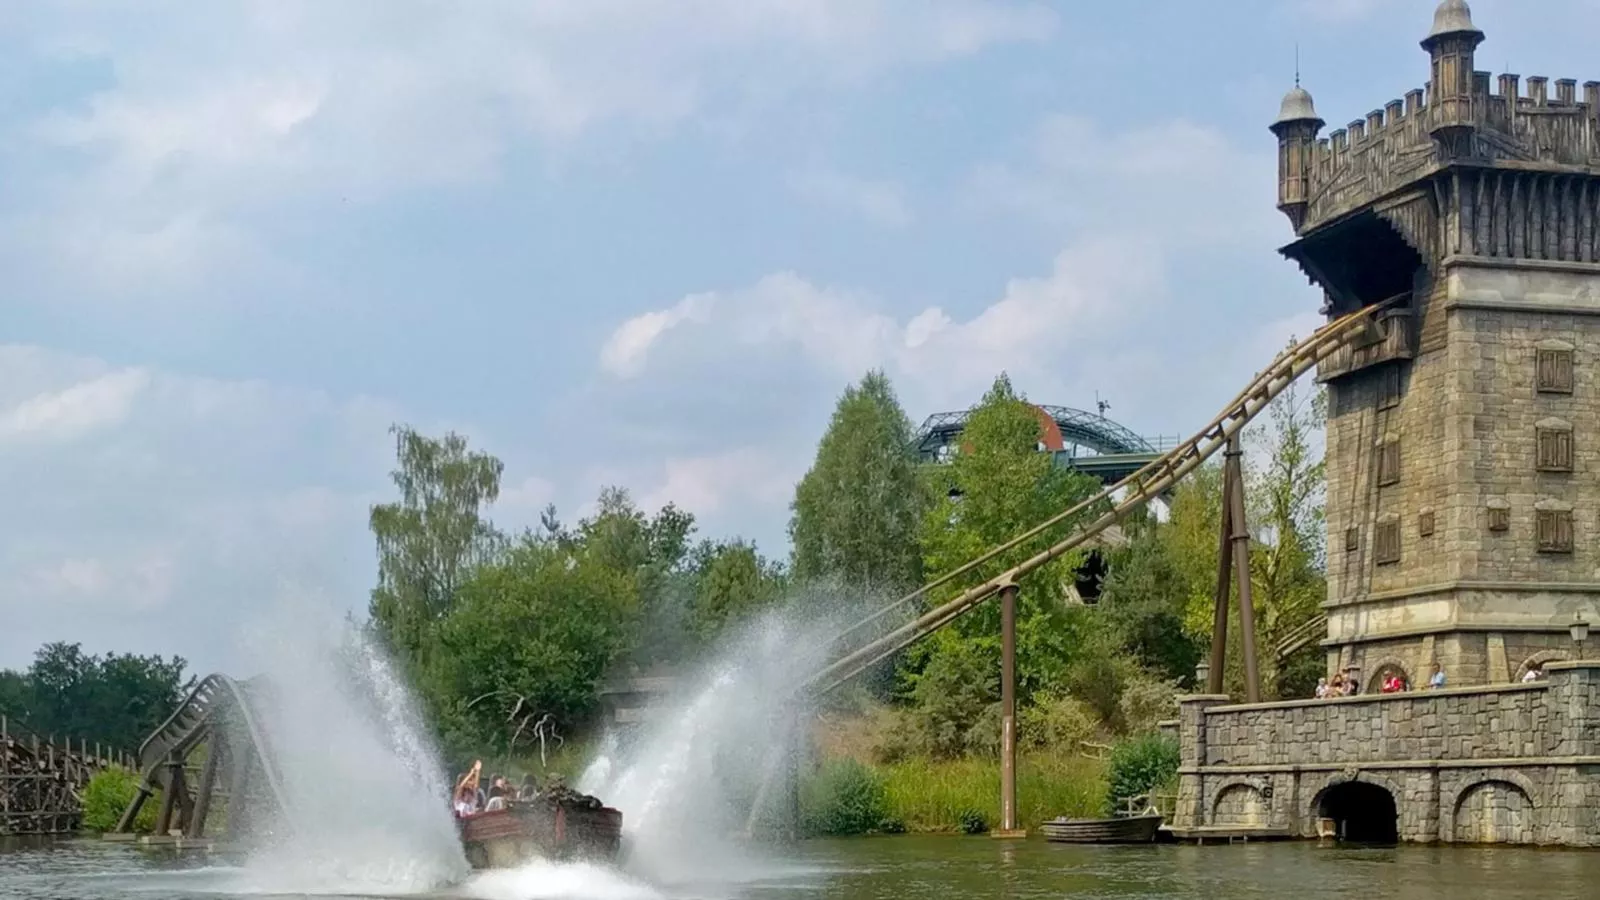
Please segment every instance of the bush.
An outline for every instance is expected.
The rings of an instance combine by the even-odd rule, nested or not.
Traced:
[[[1177,693],[1176,683],[1141,674],[1127,681],[1120,700],[1120,712],[1123,724],[1129,734],[1143,734],[1153,732],[1160,721],[1178,718]]]
[[[867,833],[880,825],[886,817],[884,783],[876,772],[854,759],[827,760],[815,774],[802,785],[802,815],[805,832],[815,835],[855,835]]]
[[[962,812],[959,818],[959,826],[962,833],[968,835],[977,835],[986,833],[989,829],[985,816],[980,812],[974,809],[969,809]]]
[[[103,833],[114,829],[129,804],[138,792],[139,777],[136,773],[121,767],[111,767],[95,773],[82,792],[82,828],[92,832]],[[155,794],[145,800],[133,828],[139,832],[148,832],[153,829],[161,800],[159,794]]]
[[[1113,748],[1109,763],[1109,774],[1106,806],[1109,813],[1119,810],[1127,799],[1149,793],[1176,777],[1180,759],[1178,743],[1159,734],[1149,734],[1122,742]]]

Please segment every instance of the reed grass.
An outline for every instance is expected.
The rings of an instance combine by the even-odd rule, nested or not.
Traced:
[[[969,758],[945,761],[917,758],[875,767],[885,783],[886,815],[902,820],[910,832],[958,832],[963,812],[979,811],[991,828],[998,826],[1000,782],[999,759]],[[1019,757],[1017,773],[1018,824],[1032,830],[1042,822],[1057,816],[1099,816],[1103,809],[1107,787],[1105,762],[1063,753],[1037,752]]]

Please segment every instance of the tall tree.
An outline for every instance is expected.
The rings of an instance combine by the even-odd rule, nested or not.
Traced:
[[[731,626],[748,619],[774,602],[782,593],[783,577],[779,569],[760,555],[753,544],[739,539],[706,546],[700,551],[701,563],[697,568],[697,585],[693,615],[693,631],[702,642],[711,644]]]
[[[690,621],[694,597],[694,579],[690,567],[690,540],[696,527],[693,515],[669,503],[650,517],[637,507],[625,488],[607,487],[601,491],[595,515],[581,521],[573,532],[562,537],[568,547],[627,580],[637,598],[637,608],[628,643],[633,662],[647,667],[681,661],[692,652],[695,642]]]
[[[185,675],[186,663],[183,659],[113,653],[102,656],[83,653],[81,645],[58,642],[42,646],[26,672],[0,672],[0,712],[43,734],[99,741],[124,750],[133,749],[173,711],[184,693],[192,686],[193,678]]]
[[[1251,565],[1253,590],[1261,611],[1259,622],[1263,647],[1272,647],[1289,632],[1315,617],[1326,594],[1324,497],[1326,468],[1316,440],[1325,414],[1326,391],[1318,386],[1309,397],[1292,386],[1277,398],[1270,410],[1269,428],[1261,436],[1263,464],[1252,468],[1250,483],[1251,507],[1261,541],[1253,548]],[[1271,667],[1271,686],[1282,696],[1304,696],[1313,686],[1324,665],[1314,648],[1293,671]]]
[[[452,432],[439,439],[428,438],[405,426],[394,426],[398,467],[390,474],[401,495],[398,502],[374,505],[370,514],[370,526],[376,538],[378,554],[378,585],[371,597],[370,613],[380,635],[412,665],[422,661],[430,631],[451,607],[461,584],[504,547],[505,541],[483,514],[486,506],[497,498],[504,464],[492,455],[468,450],[465,438]]]
[[[910,588],[920,581],[920,551],[918,540],[923,506],[912,442],[912,427],[884,372],[872,371],[842,393],[812,466],[796,487],[789,530],[793,547],[792,572],[801,581],[834,576],[852,585],[895,592]]]
[[[1050,455],[1037,451],[1042,429],[1038,411],[1017,394],[1006,376],[1002,374],[967,420],[959,450],[949,464],[928,470],[929,509],[922,530],[925,570],[930,579],[950,571],[1097,492],[1094,478],[1057,466]],[[1070,552],[1021,579],[1017,621],[1019,698],[1058,680],[1071,655],[1079,623],[1065,604],[1065,585],[1072,582],[1083,555]],[[1067,532],[1076,522],[1065,522],[1042,537],[1003,554],[937,592],[928,601],[933,604],[1013,566]],[[956,622],[952,631],[998,666],[999,652],[999,609],[989,602]],[[946,644],[934,641],[932,652],[935,657]]]

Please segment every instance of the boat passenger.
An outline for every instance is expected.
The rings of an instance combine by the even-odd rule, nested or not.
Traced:
[[[505,809],[506,799],[506,795],[502,788],[497,785],[491,787],[488,793],[488,799],[484,808],[486,812]]]

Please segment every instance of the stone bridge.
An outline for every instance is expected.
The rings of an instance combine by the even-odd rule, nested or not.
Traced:
[[[1322,700],[1230,705],[1226,696],[1200,695],[1181,698],[1178,725],[1181,749],[1180,790],[1172,828],[1182,835],[1251,834],[1311,837],[1330,832],[1351,840],[1600,846],[1600,659],[1548,664],[1546,680],[1525,684],[1473,687]]]

